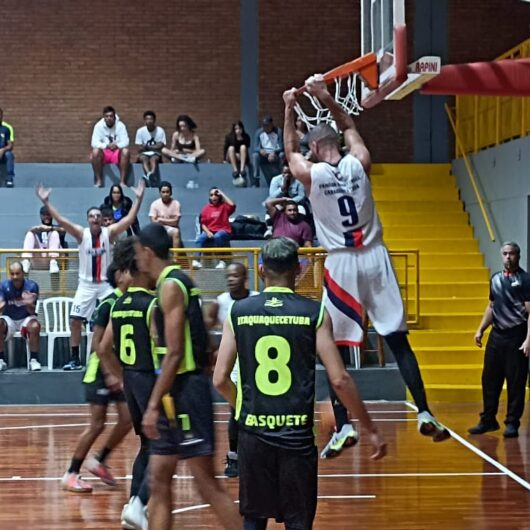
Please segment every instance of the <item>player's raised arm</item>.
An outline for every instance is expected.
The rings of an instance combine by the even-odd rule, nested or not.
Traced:
[[[299,145],[299,139],[295,127],[295,116],[294,109],[296,101],[296,89],[293,88],[284,92],[283,97],[285,105],[284,120],[284,142],[285,154],[292,174],[296,178],[303,184],[307,192],[310,188],[311,184],[311,169],[312,163],[305,159],[300,152]]]
[[[374,451],[371,457],[373,459],[380,459],[386,455],[386,445],[382,437],[373,423],[358,392],[357,387],[347,372],[341,359],[333,338],[331,320],[326,311],[322,324],[317,332],[317,351],[320,358],[326,369],[330,382],[341,401],[344,405],[360,422],[363,427],[369,434],[370,442]]]
[[[308,92],[319,100],[322,104],[328,108],[339,129],[343,132],[345,144],[351,154],[359,159],[366,173],[369,174],[371,166],[371,159],[370,154],[364,142],[357,129],[351,116],[347,114],[343,108],[335,101],[329,92],[323,77],[321,74],[315,74],[306,80],[305,85]]]

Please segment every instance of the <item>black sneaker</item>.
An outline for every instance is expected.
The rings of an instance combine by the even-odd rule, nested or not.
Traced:
[[[482,434],[495,431],[499,429],[499,425],[497,422],[489,424],[479,422],[477,425],[468,429],[468,433],[474,435]]]
[[[9,179],[6,179],[5,183],[7,188],[13,188],[14,186],[13,180],[8,178]]]
[[[512,424],[507,424],[505,429],[503,433],[503,437],[506,438],[517,438],[518,436],[518,429]]]
[[[238,472],[238,462],[237,458],[234,458],[227,455],[225,463],[226,465],[224,472],[224,475],[229,478],[234,478],[238,477],[239,473]]]
[[[78,360],[72,360],[63,366],[63,370],[66,371],[76,371],[81,370],[84,368]]]

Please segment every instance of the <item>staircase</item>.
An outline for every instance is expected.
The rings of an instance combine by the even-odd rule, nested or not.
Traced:
[[[420,325],[411,331],[410,341],[418,359],[430,401],[475,401],[481,399],[481,376],[483,351],[474,345],[474,334],[479,324],[488,300],[489,271],[485,266],[466,213],[460,200],[455,179],[450,173],[450,164],[375,164],[371,170],[374,195],[383,225],[386,243],[390,250],[405,250],[418,249],[420,253]],[[408,295],[413,299],[417,294],[413,292]]]

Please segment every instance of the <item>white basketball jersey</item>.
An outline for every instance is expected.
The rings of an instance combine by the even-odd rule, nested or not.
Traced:
[[[92,235],[89,228],[84,228],[82,240],[79,246],[79,279],[93,283],[101,283],[106,281],[106,272],[111,260],[111,253],[112,249],[109,239],[108,228],[103,226],[100,233],[97,237]]]
[[[222,294],[218,295],[216,300],[219,306],[218,313],[218,319],[221,324],[224,324],[225,321],[232,303],[235,301],[231,296],[229,292],[223,292]],[[254,296],[260,293],[257,291],[249,290],[249,296]]]
[[[361,248],[382,241],[382,228],[373,199],[370,181],[358,159],[351,155],[346,155],[340,161],[337,166],[324,162],[315,163],[311,169],[311,185],[309,197],[313,212],[317,236],[320,244],[328,251]]]

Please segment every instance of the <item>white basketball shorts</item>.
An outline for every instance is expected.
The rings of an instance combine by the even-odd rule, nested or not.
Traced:
[[[363,340],[362,315],[364,309],[378,334],[384,336],[397,331],[406,331],[406,321],[403,303],[397,279],[387,250],[384,244],[380,243],[364,249],[332,251],[327,257],[324,266],[324,292],[323,301],[332,321],[336,345],[353,346],[361,345]]]
[[[97,301],[102,299],[112,293],[113,289],[107,282],[99,283],[94,283],[80,280],[74,297],[70,317],[87,321],[91,318],[96,306]]]

